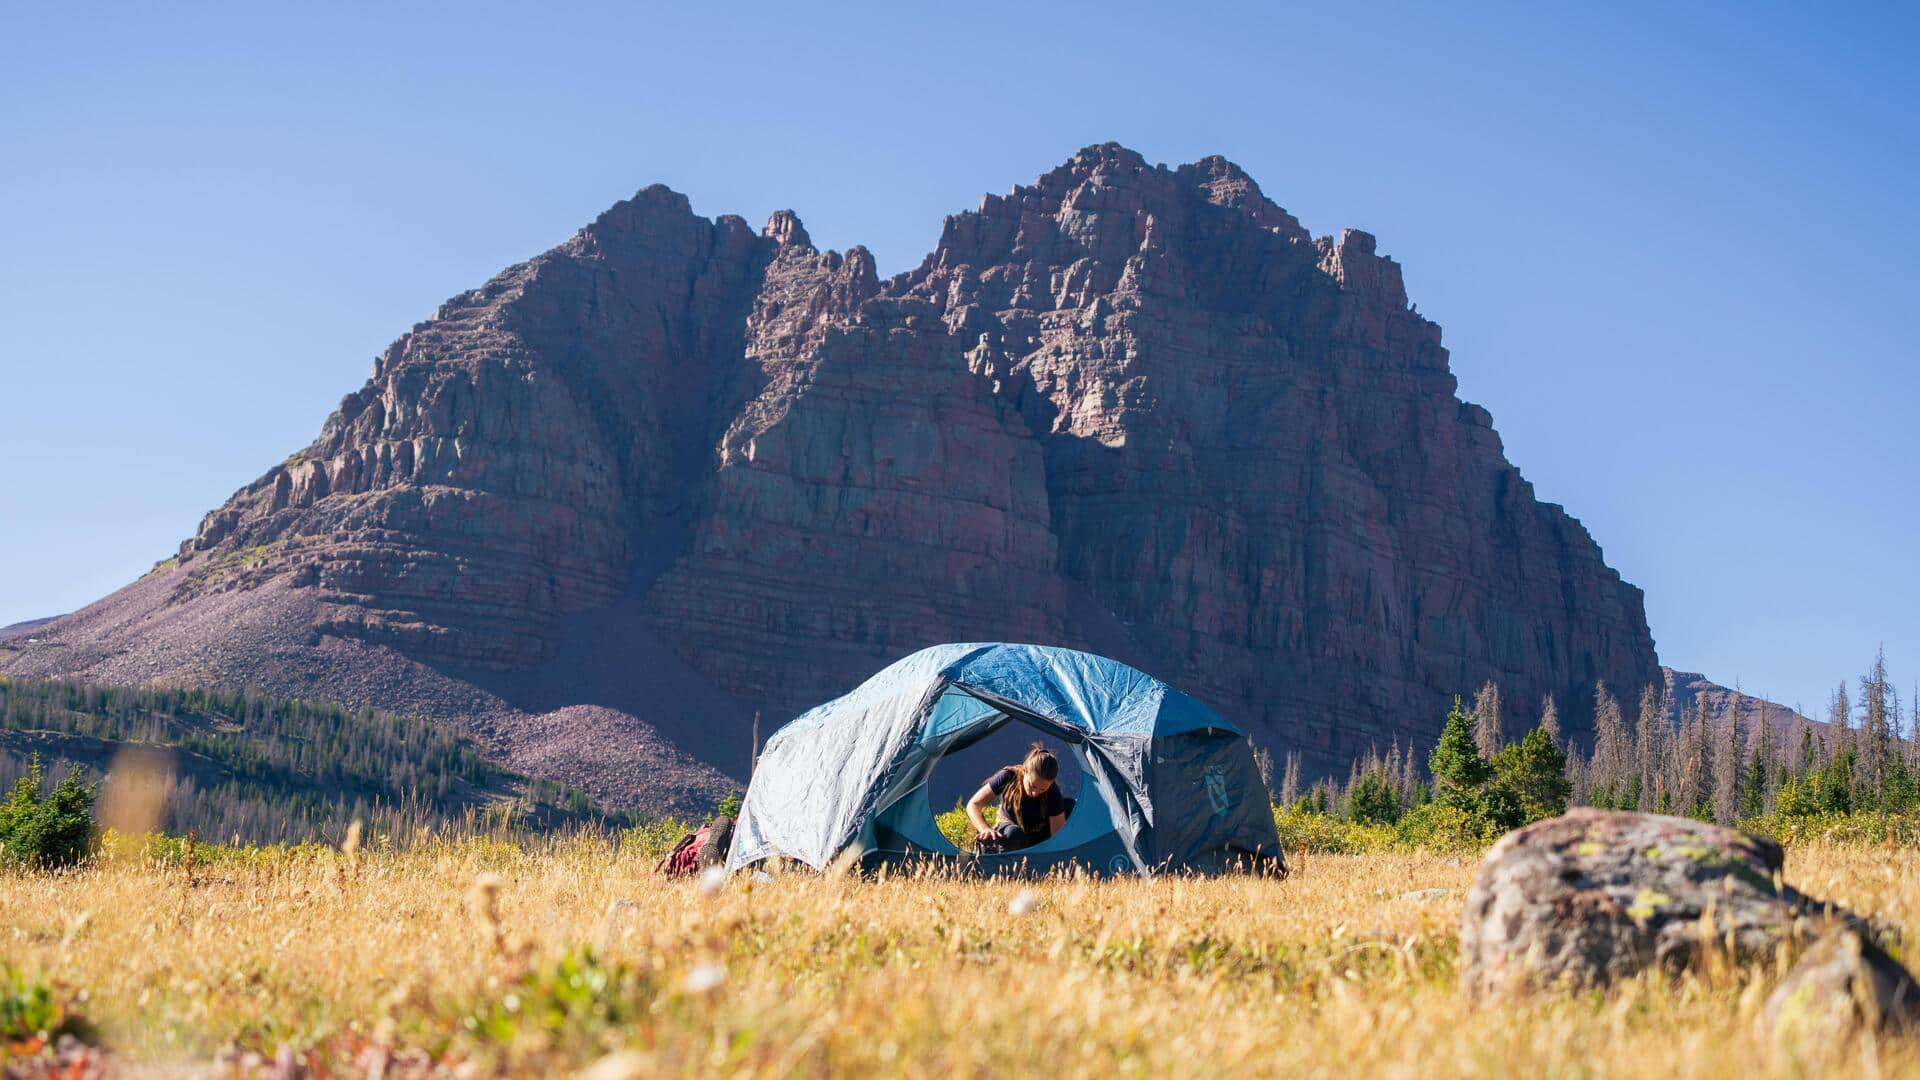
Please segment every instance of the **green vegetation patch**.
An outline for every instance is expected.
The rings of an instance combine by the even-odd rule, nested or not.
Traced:
[[[545,780],[531,780],[490,763],[465,739],[428,720],[253,693],[170,688],[115,689],[68,680],[0,680],[0,784],[26,777],[35,754],[65,765],[90,782],[117,766],[146,773],[158,819],[131,826],[258,843],[342,838],[349,822],[361,818],[375,834],[402,835],[464,820],[481,829],[503,824],[540,828],[574,825],[626,826],[626,816],[605,812],[575,788]]]

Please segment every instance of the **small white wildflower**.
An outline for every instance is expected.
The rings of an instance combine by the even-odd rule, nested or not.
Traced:
[[[711,895],[720,891],[724,886],[728,877],[726,869],[722,866],[715,865],[708,868],[701,874],[698,880],[698,891],[704,895]]]
[[[1008,907],[1009,913],[1016,917],[1024,917],[1031,913],[1037,905],[1039,897],[1033,890],[1023,889],[1010,900]]]
[[[684,993],[697,995],[707,993],[721,987],[727,981],[727,969],[719,964],[708,963],[698,965],[690,969],[683,978],[681,988]]]

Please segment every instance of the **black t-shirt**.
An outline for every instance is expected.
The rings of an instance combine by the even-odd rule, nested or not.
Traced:
[[[1022,798],[1019,826],[1035,841],[1049,837],[1051,817],[1064,813],[1064,803],[1060,785],[1055,781],[1042,796]],[[1005,815],[1009,786],[1017,781],[1017,772],[1011,768],[1002,768],[989,779],[988,785],[994,794],[1001,797],[1001,810]]]

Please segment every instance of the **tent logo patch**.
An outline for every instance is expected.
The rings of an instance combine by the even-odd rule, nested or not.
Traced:
[[[1225,815],[1232,803],[1232,796],[1223,771],[1217,766],[1209,766],[1202,774],[1203,785],[1216,816]]]

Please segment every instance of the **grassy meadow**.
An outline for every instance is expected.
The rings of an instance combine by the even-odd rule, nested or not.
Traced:
[[[248,1075],[286,1061],[325,1075],[555,1075],[591,1067],[597,1076],[898,1074],[1144,1076],[1207,1074],[1693,1076],[1920,1075],[1920,1045],[1887,1036],[1794,1044],[1757,1030],[1754,1017],[1776,971],[1719,965],[1675,981],[1648,978],[1602,994],[1487,1004],[1455,989],[1457,920],[1477,859],[1401,852],[1307,856],[1291,879],[993,882],[893,875],[874,879],[792,873],[766,880],[666,881],[651,874],[653,851],[586,837],[521,845],[481,839],[423,843],[398,851],[323,848],[212,849],[113,838],[100,858],[67,873],[0,872],[0,1013],[82,1028],[120,1073]],[[1906,853],[1870,845],[1813,845],[1789,851],[1789,882],[1910,927],[1920,926],[1920,879]],[[34,1050],[13,1032],[15,1055]]]

